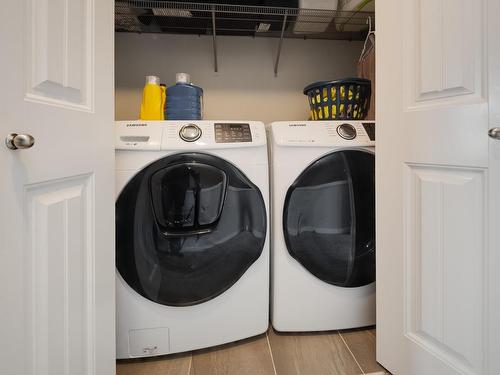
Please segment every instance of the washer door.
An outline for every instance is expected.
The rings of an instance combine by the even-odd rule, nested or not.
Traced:
[[[259,257],[262,252],[266,235],[266,216],[265,205],[260,191],[246,176],[233,165],[219,158],[210,155],[197,153],[184,153],[163,158],[151,164],[132,178],[122,191],[116,202],[116,264],[121,277],[138,293],[150,300],[164,305],[183,306],[198,304],[216,297],[232,286]]]
[[[330,284],[343,287],[359,287],[375,281],[375,183],[374,154],[359,150],[342,150],[327,155],[317,160],[304,170],[288,190],[284,204],[283,223],[284,236],[289,253],[313,275]]]

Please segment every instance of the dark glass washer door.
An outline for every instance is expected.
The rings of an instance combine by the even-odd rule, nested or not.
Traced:
[[[134,176],[123,189],[116,202],[116,262],[118,271],[127,284],[147,299],[161,304],[173,306],[186,306],[205,302],[219,295],[232,286],[261,255],[266,237],[266,214],[264,202],[260,191],[246,176],[233,165],[215,156],[198,153],[184,153],[166,157],[153,163]]]
[[[342,150],[327,155],[317,160],[301,173],[289,189],[285,199],[283,221],[284,236],[289,253],[310,272],[320,279],[330,284],[343,287],[359,287],[375,281],[375,179],[374,154],[360,150]]]

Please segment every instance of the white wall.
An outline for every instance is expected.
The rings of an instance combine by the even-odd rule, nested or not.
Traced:
[[[357,59],[362,47],[361,42],[306,40],[288,39],[284,40],[279,68],[278,77],[274,77],[273,66],[279,39],[269,38],[231,37],[218,37],[219,72],[215,73],[213,69],[212,38],[208,36],[194,36],[147,34],[117,33],[115,42],[116,106],[116,120],[138,119],[143,84],[145,75],[159,75],[163,83],[170,85],[175,84],[175,72],[186,72],[191,74],[192,81],[204,89],[204,119],[233,119],[260,120],[267,123],[278,120],[305,120],[309,114],[307,100],[302,91],[307,84],[317,81],[346,77],[355,75]]]

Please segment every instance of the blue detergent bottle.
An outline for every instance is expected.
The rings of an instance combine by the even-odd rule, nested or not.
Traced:
[[[190,76],[186,73],[176,73],[176,84],[167,88],[165,114],[167,120],[201,120],[203,116],[202,112],[203,102],[203,89],[190,83]]]

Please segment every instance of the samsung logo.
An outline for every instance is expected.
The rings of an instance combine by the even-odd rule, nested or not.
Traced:
[[[305,127],[308,125],[304,124],[289,124],[289,127]]]
[[[128,123],[127,122],[126,127],[134,127],[143,126],[147,126],[147,124],[145,123]]]

